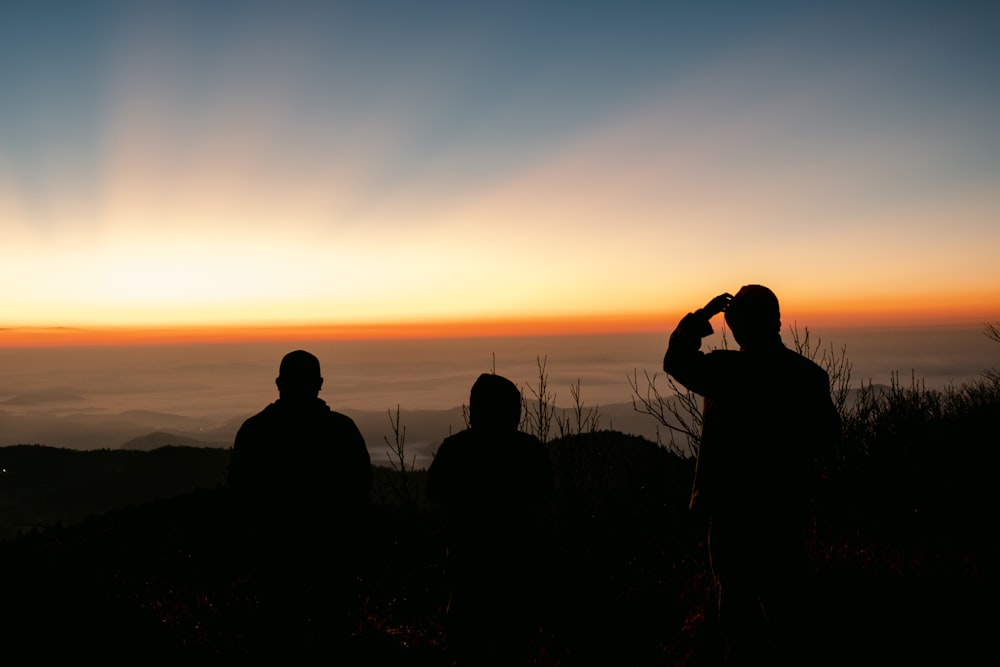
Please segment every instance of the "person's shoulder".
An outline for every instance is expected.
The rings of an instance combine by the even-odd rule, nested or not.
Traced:
[[[466,453],[463,457],[463,452],[469,452],[470,448],[469,444],[472,437],[471,429],[467,429],[445,437],[435,451],[431,464],[431,468],[437,471],[443,467],[447,467],[454,464],[456,460],[463,460],[467,455]]]
[[[513,439],[514,449],[523,455],[535,458],[548,458],[548,450],[538,437],[533,434],[521,431],[517,431]]]
[[[516,441],[525,446],[534,447],[543,447],[543,445],[539,438],[534,434],[523,431],[516,431],[514,437]]]
[[[324,418],[329,428],[334,431],[342,433],[355,433],[360,434],[360,430],[354,420],[346,414],[328,408]]]
[[[243,421],[241,428],[254,428],[258,427],[274,418],[277,408],[276,403],[272,403]]]
[[[244,420],[237,432],[234,439],[234,447],[242,451],[247,451],[256,447],[262,442],[268,441],[277,426],[275,403],[271,403],[260,411]]]
[[[804,375],[809,375],[818,378],[828,378],[828,372],[813,360],[792,349],[786,348],[784,353],[785,363],[794,368]]]
[[[464,444],[472,441],[476,439],[476,435],[471,429],[467,428],[457,433],[451,434],[443,439],[438,449],[441,450],[446,450],[453,449],[456,447],[460,447]]]
[[[335,422],[345,424],[355,425],[354,419],[345,414],[331,409],[327,409],[329,410],[327,418]]]

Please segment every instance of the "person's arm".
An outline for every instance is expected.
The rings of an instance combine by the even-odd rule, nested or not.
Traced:
[[[688,389],[704,395],[705,391],[699,391],[704,374],[701,368],[704,363],[705,355],[700,349],[702,338],[711,335],[714,331],[710,323],[712,317],[725,310],[732,297],[727,292],[714,298],[704,307],[685,316],[671,334],[663,363],[663,369]]]
[[[817,397],[816,406],[817,413],[812,420],[816,430],[816,458],[819,465],[820,476],[825,479],[836,465],[837,448],[841,435],[842,425],[840,416],[833,402],[829,389],[829,373],[823,372],[821,381],[817,383],[816,393]]]
[[[836,488],[840,482],[835,480],[839,466],[837,459],[838,445],[842,431],[841,419],[830,395],[828,374],[824,372],[815,389],[816,401],[816,410],[810,421],[815,430],[812,435],[814,455],[811,486],[808,491],[812,505],[813,529],[822,534],[831,529],[836,512]]]
[[[244,422],[235,437],[231,452],[228,479],[230,491],[234,506],[234,517],[241,539],[249,538],[256,534],[260,523],[262,512],[267,507],[261,500],[259,473],[260,463],[258,453],[258,443],[259,435],[251,418]]]
[[[451,490],[450,486],[452,475],[450,463],[450,442],[447,438],[439,447],[434,456],[428,470],[425,492],[427,499],[435,503],[447,503],[451,498]]]
[[[248,469],[251,465],[248,460],[252,455],[250,450],[254,447],[251,442],[250,429],[245,421],[236,434],[231,450],[228,477],[229,486],[237,493],[241,493],[247,484]]]
[[[353,467],[356,471],[356,476],[354,480],[358,497],[367,497],[371,490],[373,481],[370,456],[363,436],[354,421],[347,417],[346,428],[350,449],[353,460]]]

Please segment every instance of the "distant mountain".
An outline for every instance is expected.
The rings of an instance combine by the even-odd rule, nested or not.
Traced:
[[[146,429],[186,431],[200,430],[208,424],[214,424],[215,420],[200,419],[178,414],[147,410],[133,409],[114,414],[98,413],[71,413],[66,415],[64,419],[91,425],[111,424],[136,426]]]
[[[228,448],[233,443],[229,442],[209,442],[201,439],[173,433],[159,431],[132,439],[123,444],[119,449],[126,450],[149,451],[167,446],[210,447]]]
[[[197,417],[145,410],[130,410],[119,413],[91,412],[76,412],[61,414],[39,406],[31,410],[8,411],[0,410],[0,446],[23,444],[36,444],[82,450],[118,448],[132,440],[160,432],[194,440],[193,446],[217,446],[221,443],[231,444],[237,430],[245,416],[233,417],[227,414]],[[176,438],[175,445],[185,441]]]
[[[25,406],[34,405],[42,403],[50,403],[69,402],[82,400],[83,397],[76,393],[68,390],[54,389],[48,390],[22,393],[0,402],[6,405]]]
[[[48,446],[84,450],[113,448],[149,450],[166,445],[185,445],[197,447],[230,447],[242,422],[253,413],[196,417],[146,410],[130,410],[119,413],[95,413],[75,412],[61,416],[41,409],[28,412],[0,411],[0,446],[37,443]],[[438,446],[449,435],[463,430],[466,426],[461,406],[438,410],[400,410],[400,428],[405,428],[405,446],[407,457],[416,468],[427,468]],[[596,408],[599,414],[598,429],[610,429],[656,441],[658,431],[663,440],[669,439],[666,429],[650,416],[636,412],[630,402],[608,405],[584,406]],[[384,465],[389,461],[390,447],[385,440],[395,441],[388,411],[343,409],[333,404],[334,410],[340,410],[355,420],[367,443],[373,463]],[[558,407],[557,414],[572,418],[568,408]],[[550,438],[560,436],[558,428],[553,424]]]

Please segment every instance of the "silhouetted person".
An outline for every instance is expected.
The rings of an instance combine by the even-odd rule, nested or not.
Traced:
[[[552,467],[544,445],[535,436],[518,431],[521,412],[521,395],[514,383],[495,374],[482,374],[472,386],[469,410],[470,428],[445,439],[439,447],[428,473],[426,496],[446,509],[448,537],[447,573],[451,589],[447,619],[448,641],[460,664],[515,664],[526,661],[531,639],[538,632],[545,550],[541,519],[552,490]]]
[[[353,592],[351,583],[356,580],[365,542],[363,533],[369,516],[372,475],[369,454],[360,431],[349,417],[331,410],[318,396],[323,383],[318,358],[300,349],[283,356],[277,378],[278,400],[244,422],[236,436],[232,451],[229,478],[264,616],[251,639],[261,644],[263,650],[282,654],[299,651],[312,644],[326,645],[343,639],[347,632]]]
[[[812,361],[785,347],[781,340],[779,302],[771,290],[760,285],[746,285],[733,296],[723,294],[683,318],[671,336],[662,367],[682,385],[704,397],[703,426],[690,507],[709,521],[709,552],[719,599],[719,617],[728,659],[737,663],[807,663],[796,659],[803,631],[809,630],[802,592],[809,574],[805,537],[811,521],[810,502],[819,480],[819,462],[828,455],[839,432],[839,418],[830,396],[828,374]],[[709,319],[722,311],[740,350],[700,351],[701,338],[713,333]]]

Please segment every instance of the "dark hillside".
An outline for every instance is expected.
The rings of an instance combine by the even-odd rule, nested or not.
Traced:
[[[10,652],[44,661],[69,657],[141,662],[250,658],[248,630],[257,611],[255,583],[243,566],[224,477],[229,453],[221,449],[167,448],[150,452],[75,451],[28,446],[0,449],[7,472],[0,481],[5,513],[37,516],[40,527],[0,543],[0,562],[6,577],[0,603],[0,638]],[[537,665],[717,665],[712,618],[713,591],[704,546],[704,527],[693,521],[686,510],[693,463],[638,437],[608,431],[568,436],[548,443],[556,474],[547,543],[538,545],[537,558],[549,581]],[[984,649],[991,636],[996,589],[991,550],[980,543],[950,540],[946,532],[929,541],[891,539],[878,531],[865,532],[851,522],[860,501],[871,502],[875,495],[859,495],[843,484],[838,492],[845,513],[826,508],[835,530],[815,538],[816,573],[814,603],[815,651],[802,664],[854,664],[863,655],[888,663],[927,657],[961,661]],[[446,600],[441,516],[423,500],[424,471],[405,474],[376,467],[375,505],[354,614],[350,664],[447,665],[450,660],[441,630]]]
[[[229,457],[229,450],[205,447],[162,447],[152,451],[102,450],[85,451],[30,445],[0,447],[0,540],[12,537],[20,530],[75,523],[88,516],[130,505],[142,504],[158,498],[168,498],[199,489],[212,489],[225,482]]]

